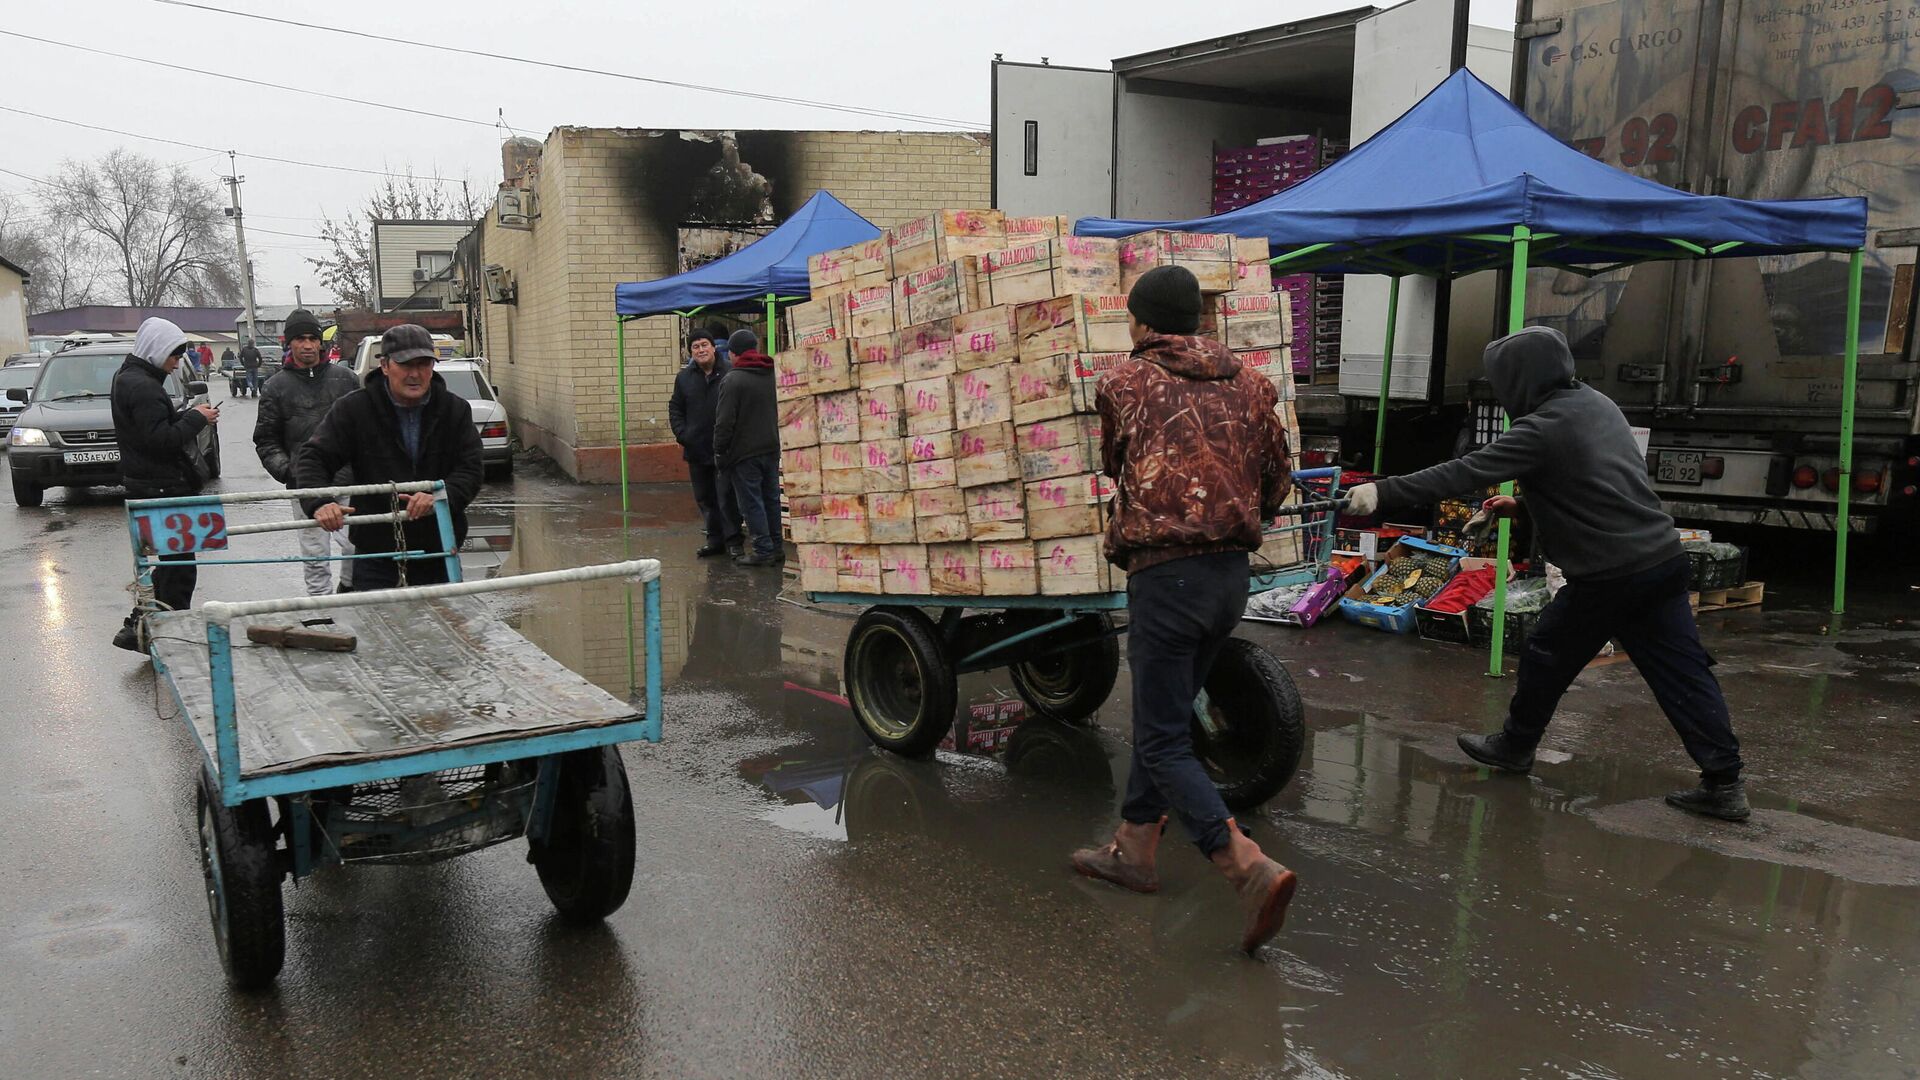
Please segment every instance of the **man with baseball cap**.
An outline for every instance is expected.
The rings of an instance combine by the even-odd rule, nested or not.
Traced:
[[[455,550],[468,530],[464,510],[479,491],[482,478],[481,443],[469,403],[451,392],[433,370],[437,353],[429,331],[417,324],[404,324],[385,331],[379,347],[380,367],[367,375],[364,387],[339,399],[293,458],[295,487],[328,487],[343,468],[351,468],[354,484],[443,480],[453,523]],[[418,493],[396,499],[387,495],[359,496],[351,508],[330,499],[304,500],[303,509],[331,533],[344,527],[349,514],[405,513],[405,524],[400,530],[386,524],[357,526],[351,530],[354,547],[361,553],[391,553],[401,550],[445,552],[434,517],[434,493]],[[384,558],[359,561],[354,574],[355,591],[446,582],[445,563],[437,559],[402,560]]]
[[[294,488],[294,456],[320,424],[335,402],[359,390],[359,383],[345,367],[327,362],[323,350],[323,329],[317,317],[305,308],[292,311],[285,323],[286,354],[282,369],[267,380],[261,392],[253,438],[260,462],[274,479]],[[307,529],[298,534],[301,553],[315,560],[304,563],[305,586],[311,596],[334,592],[333,570],[325,558],[335,542],[348,557],[355,552],[346,534]],[[352,562],[341,562],[339,592],[352,591]],[[329,482],[340,485],[351,481],[351,471],[344,471]]]

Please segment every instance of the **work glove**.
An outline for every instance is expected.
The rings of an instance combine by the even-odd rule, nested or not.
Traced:
[[[1377,486],[1371,483],[1366,483],[1351,489],[1347,494],[1348,504],[1347,511],[1353,515],[1363,517],[1372,515],[1379,509],[1379,496]]]

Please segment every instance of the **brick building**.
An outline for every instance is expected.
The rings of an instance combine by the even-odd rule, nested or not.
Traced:
[[[504,228],[490,212],[463,260],[465,287],[473,298],[473,330],[522,443],[548,453],[570,477],[587,482],[611,482],[619,478],[613,289],[620,282],[652,280],[679,272],[681,228],[688,225],[773,223],[784,218],[822,187],[882,227],[944,207],[990,205],[990,145],[984,134],[941,132],[701,132],[670,130],[556,128],[529,169],[525,147],[509,147],[509,177],[527,167],[525,186],[534,195],[528,229]],[[682,360],[679,319],[668,315],[625,324],[631,469],[637,481],[683,478],[679,449],[672,442],[665,412],[673,375]],[[502,268],[514,289],[513,303],[486,303],[476,273],[485,265]]]

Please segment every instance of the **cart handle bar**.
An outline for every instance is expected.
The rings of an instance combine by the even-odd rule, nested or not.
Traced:
[[[1325,500],[1286,505],[1280,508],[1275,516],[1290,516],[1301,515],[1326,510],[1345,510],[1349,505],[1351,500],[1343,498]]]
[[[316,519],[307,518],[286,521],[238,525],[230,525],[226,530],[227,536],[249,535],[274,532],[293,531],[322,527]],[[406,522],[409,518],[404,510],[395,513],[355,516],[348,519],[347,524],[353,526]],[[445,557],[437,553],[435,557]]]
[[[209,624],[225,626],[234,618],[284,612],[328,610],[349,607],[422,601],[591,580],[624,577],[640,582],[653,582],[661,577],[661,562],[655,558],[621,562],[497,578],[482,581],[447,583],[366,592],[245,602],[208,602],[200,609]]]
[[[227,504],[329,498],[384,494],[393,495],[441,491],[445,483],[437,480],[382,484],[369,484],[314,488],[300,488],[258,492],[216,493],[125,501],[126,508],[134,509],[205,505],[211,502]]]

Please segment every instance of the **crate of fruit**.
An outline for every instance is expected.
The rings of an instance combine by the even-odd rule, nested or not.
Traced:
[[[1510,583],[1507,591],[1503,650],[1511,655],[1527,640],[1536,625],[1540,612],[1551,599],[1547,581],[1544,577],[1518,579]],[[1467,610],[1469,643],[1477,648],[1490,648],[1492,638],[1494,597],[1491,593]]]
[[[1398,540],[1388,552],[1381,566],[1364,580],[1352,586],[1340,602],[1341,612],[1350,622],[1394,633],[1410,633],[1416,628],[1415,607],[1432,598],[1453,574],[1464,554],[1461,550],[1411,538]]]
[[[1746,549],[1737,545],[1704,541],[1688,541],[1682,544],[1692,564],[1692,580],[1690,588],[1694,591],[1701,591],[1732,588],[1744,584],[1746,580],[1748,553]]]

